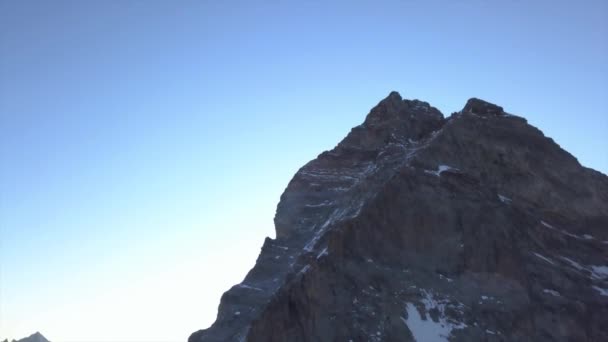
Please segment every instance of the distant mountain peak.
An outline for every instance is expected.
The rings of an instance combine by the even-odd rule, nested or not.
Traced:
[[[12,340],[12,342],[51,342],[45,338],[41,333],[37,331],[33,334],[27,337],[17,340]],[[4,340],[3,342],[8,342],[8,340]]]

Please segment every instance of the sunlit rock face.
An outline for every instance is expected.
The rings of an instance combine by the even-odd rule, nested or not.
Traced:
[[[524,119],[504,112],[503,108],[474,98],[468,101],[463,109],[447,118],[426,102],[402,99],[395,91],[370,111],[363,124],[356,127],[333,149],[322,153],[296,173],[279,201],[275,218],[276,240],[266,238],[256,264],[242,282],[223,294],[216,321],[210,328],[193,333],[188,342],[217,341],[422,341],[608,341],[608,182],[606,175],[581,166],[576,159]]]

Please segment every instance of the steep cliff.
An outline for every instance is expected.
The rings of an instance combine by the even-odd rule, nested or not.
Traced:
[[[502,107],[471,98],[462,110],[446,118],[426,102],[402,99],[395,91],[373,108],[362,124],[352,129],[342,142],[299,169],[281,197],[275,217],[276,239],[266,238],[255,266],[241,283],[234,286],[222,296],[217,319],[210,328],[193,333],[188,342],[217,341],[454,341],[608,341],[608,184],[606,175],[581,166],[576,159],[522,118],[504,112]]]

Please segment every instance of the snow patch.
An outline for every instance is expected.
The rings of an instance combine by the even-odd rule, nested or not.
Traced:
[[[608,290],[603,288],[601,288],[597,286],[593,285],[592,288],[599,292],[601,296],[608,296]]]
[[[378,168],[374,162],[369,162],[352,168],[330,169],[324,169],[318,168],[302,170],[298,171],[297,176],[301,177],[309,181],[311,185],[318,186],[323,183],[334,183],[339,182],[338,186],[329,189],[329,190],[340,191],[344,191],[349,190],[359,183],[364,178],[376,171]],[[307,207],[319,207],[328,206],[334,203],[327,201],[322,203],[303,205]]]
[[[310,269],[310,265],[306,265],[297,273],[300,274],[304,274]]]
[[[443,280],[446,280],[448,282],[453,282],[453,279],[452,279],[441,274],[439,274],[439,278]]]
[[[350,189],[349,187],[330,187],[332,188],[328,188],[328,190],[333,191],[346,191]]]
[[[603,280],[608,279],[608,266],[602,265],[583,265],[569,258],[562,256],[559,257],[566,262],[571,266],[577,270],[585,273],[587,272],[591,273],[591,278],[595,280]]]
[[[569,232],[562,229],[555,228],[555,227],[546,222],[541,220],[541,224],[547,228],[558,232],[562,234],[576,239],[583,240],[592,240],[595,238],[594,237],[588,234],[581,235],[577,235]]]
[[[335,209],[321,227],[313,236],[311,240],[304,246],[304,251],[312,252],[317,242],[321,237],[328,227],[336,221],[338,220],[344,215],[345,209]]]
[[[591,268],[592,276],[595,279],[601,280],[606,279],[608,278],[608,266],[599,266],[591,265],[590,268]]]
[[[326,247],[317,255],[316,259],[320,259],[322,257],[326,255],[328,255],[328,248]]]
[[[263,289],[256,287],[244,284],[245,283],[242,283],[237,285],[238,287],[252,290],[259,291],[263,291]]]
[[[328,229],[334,224],[338,222],[357,217],[364,205],[364,201],[362,201],[353,205],[341,208],[337,208],[331,213],[323,224],[314,234],[310,241],[305,245],[303,249],[308,252],[312,252],[314,248],[319,240]]]
[[[500,194],[498,194],[498,197],[500,201],[506,204],[509,204],[513,201],[511,199],[507,197]]]
[[[554,290],[550,289],[543,289],[543,292],[549,294],[553,295],[554,296],[559,297],[561,296],[560,293]]]
[[[434,322],[430,317],[431,316],[422,317],[413,304],[407,303],[406,308],[408,316],[407,320],[401,317],[402,321],[406,324],[417,342],[439,342],[448,341],[448,338],[454,328],[460,328],[460,326],[456,326],[451,324],[444,319],[440,319],[438,322]]]
[[[555,263],[550,259],[544,256],[537,253],[533,253],[534,255],[543,260],[553,265],[555,265]]]
[[[569,263],[571,266],[580,271],[587,271],[587,269],[577,262],[573,260],[563,256],[560,256],[561,259]]]
[[[401,319],[407,326],[417,342],[438,342],[447,341],[453,329],[462,329],[467,327],[467,325],[459,322],[455,323],[448,321],[445,317],[445,304],[435,299],[432,294],[424,291],[425,296],[422,300],[425,310],[424,316],[419,312],[413,304],[409,303],[406,304],[407,319],[401,317]],[[439,313],[439,318],[437,322],[432,319],[428,313],[432,309],[436,309]]]
[[[442,172],[449,171],[453,171],[451,172],[457,171],[455,172],[460,171],[459,169],[446,165],[439,165],[437,170],[436,171],[430,170],[425,170],[426,173],[431,174],[432,174],[439,177],[440,176]]]
[[[328,206],[333,204],[333,201],[331,201],[327,200],[317,204],[306,204],[305,207],[312,207],[310,208],[323,207]]]
[[[546,227],[552,229],[557,229],[555,228],[551,225],[547,223],[546,222],[541,220],[541,224]]]

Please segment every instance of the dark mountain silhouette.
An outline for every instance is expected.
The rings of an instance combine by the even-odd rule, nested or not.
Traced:
[[[448,118],[424,101],[402,99],[395,91],[373,108],[362,124],[356,127],[333,149],[320,154],[296,173],[281,197],[275,217],[276,239],[266,238],[256,264],[241,283],[234,286],[222,296],[217,319],[210,328],[193,333],[188,342],[217,341],[422,341],[608,341],[608,176],[580,165],[578,161],[523,118],[505,113],[502,107],[471,98],[461,110]]]

